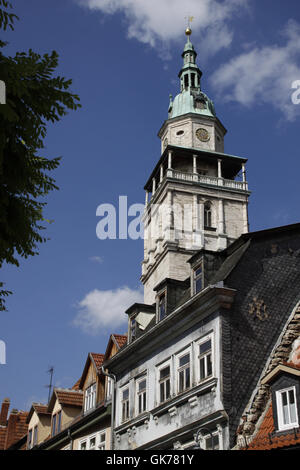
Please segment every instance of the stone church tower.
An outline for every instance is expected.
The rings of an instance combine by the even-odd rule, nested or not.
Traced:
[[[161,141],[161,156],[145,186],[146,196],[146,205],[144,217],[144,259],[142,263],[142,282],[144,286],[144,304],[152,304],[156,301],[154,287],[166,278],[183,281],[190,276],[190,268],[187,260],[197,251],[201,249],[212,251],[221,251],[242,234],[248,232],[248,201],[249,193],[245,169],[246,159],[230,155],[224,153],[224,139],[226,130],[216,115],[213,103],[201,89],[201,81],[202,73],[196,63],[197,54],[190,39],[191,29],[186,30],[187,40],[182,54],[183,65],[179,73],[180,92],[174,99],[170,96],[168,118],[163,124],[158,134]]]

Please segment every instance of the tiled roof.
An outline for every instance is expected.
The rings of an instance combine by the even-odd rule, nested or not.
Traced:
[[[99,372],[103,363],[104,358],[104,354],[92,353],[89,354],[92,356],[92,357],[96,367]]]
[[[127,335],[123,335],[115,334],[113,335],[116,340],[117,344],[118,344],[119,348],[121,348],[127,344]]]
[[[82,407],[83,401],[83,392],[78,390],[77,390],[56,389],[55,390],[56,396],[60,404],[68,405],[69,406],[75,406]]]
[[[49,414],[48,409],[48,405],[40,404],[36,403],[32,403],[34,404],[32,405],[37,414]]]
[[[269,450],[292,446],[296,445],[300,445],[300,429],[293,430],[277,435],[275,434],[275,430],[273,418],[273,414],[272,403],[271,402],[259,430],[252,441],[248,446],[247,450]]]
[[[82,378],[78,379],[74,385],[73,384],[72,390],[79,390],[81,379]]]

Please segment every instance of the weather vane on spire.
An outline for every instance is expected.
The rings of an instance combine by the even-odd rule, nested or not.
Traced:
[[[186,21],[187,19],[188,25],[185,32],[186,35],[189,36],[191,35],[192,31],[190,25],[191,27],[191,22],[193,21],[194,17],[195,16],[189,16],[185,17]]]

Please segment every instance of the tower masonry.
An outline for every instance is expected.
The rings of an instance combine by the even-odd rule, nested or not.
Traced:
[[[157,134],[161,141],[161,156],[153,170],[145,186],[146,200],[144,219],[144,255],[141,280],[144,285],[144,304],[154,304],[156,294],[155,287],[166,278],[182,281],[186,280],[190,273],[188,259],[198,250],[220,251],[225,248],[242,234],[248,232],[248,199],[250,194],[246,177],[246,159],[224,153],[224,138],[227,131],[216,115],[214,104],[210,98],[202,91],[201,84],[202,73],[196,63],[197,54],[190,39],[191,29],[186,30],[187,40],[182,54],[183,65],[179,73],[180,93],[174,98],[170,95],[168,117]]]

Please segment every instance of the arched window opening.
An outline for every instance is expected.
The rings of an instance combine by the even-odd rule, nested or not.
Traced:
[[[189,77],[187,73],[184,77],[184,82],[185,88],[188,88],[189,84]]]
[[[207,227],[212,227],[212,214],[211,205],[210,203],[206,203],[204,207],[204,226]]]

